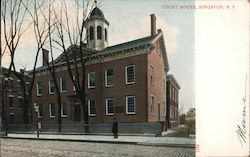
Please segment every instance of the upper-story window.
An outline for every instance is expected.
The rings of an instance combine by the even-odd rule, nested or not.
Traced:
[[[37,96],[41,96],[42,94],[42,86],[41,82],[37,82],[36,86]]]
[[[88,74],[88,88],[95,88],[96,84],[96,73],[95,72],[91,72],[89,73]]]
[[[127,96],[126,99],[126,114],[135,114],[135,96]]]
[[[8,88],[9,90],[13,90],[14,88],[14,82],[12,78],[9,78],[8,81]]]
[[[78,86],[78,80],[77,76],[73,75],[73,82],[74,80],[73,87],[73,91],[76,91],[76,89],[75,85]]]
[[[90,40],[93,40],[94,38],[94,28],[91,26],[89,30],[90,30]]]
[[[67,80],[64,78],[60,78],[60,86],[61,92],[66,92],[67,90]]]
[[[105,27],[105,40],[106,42],[108,37],[107,36],[107,29]]]
[[[165,95],[166,91],[166,82],[164,78],[163,80],[163,92]]]
[[[154,84],[154,68],[152,64],[150,67],[150,80],[151,84]]]
[[[96,114],[96,104],[95,100],[88,100],[88,108],[89,116],[95,116]]]
[[[115,85],[114,84],[114,73],[113,69],[108,69],[110,70],[106,70],[105,73],[105,86],[108,87]]]
[[[54,94],[55,90],[56,90],[55,87],[55,81],[54,80],[50,80],[49,83],[49,94]]]
[[[125,72],[126,75],[126,84],[131,84],[135,83],[135,65],[129,65],[128,67],[127,65],[125,69],[126,73]]]
[[[17,80],[17,90],[18,92],[22,92],[22,88],[21,81],[19,80]]]
[[[97,29],[97,39],[102,39],[102,30],[101,26],[98,26]]]
[[[114,115],[114,99],[112,98],[108,98],[110,99],[106,99],[106,115]]]
[[[28,82],[25,83],[25,89],[26,87],[25,91],[26,89],[26,95],[28,95],[30,91],[30,83]]]

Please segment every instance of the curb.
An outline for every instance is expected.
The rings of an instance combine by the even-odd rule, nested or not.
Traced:
[[[76,142],[82,142],[99,143],[116,144],[126,144],[133,145],[150,146],[167,147],[172,147],[189,148],[195,148],[195,145],[193,144],[182,144],[164,143],[154,143],[138,142],[120,141],[108,141],[94,140],[90,140],[72,139],[60,139],[42,138],[36,138],[30,137],[32,138],[18,137],[10,137],[2,136],[1,138],[11,139],[15,139],[32,140],[49,141],[53,141]]]

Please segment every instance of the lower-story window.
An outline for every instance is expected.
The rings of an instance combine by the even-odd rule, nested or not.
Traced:
[[[55,105],[56,104],[53,103],[49,104],[49,108],[50,118],[54,118],[55,116]]]
[[[135,114],[135,104],[136,106],[135,100],[135,96],[127,96],[126,99],[126,114]]]
[[[88,108],[89,116],[95,116],[96,114],[96,104],[95,100],[88,100]]]
[[[63,117],[67,117],[68,112],[67,107],[67,103],[63,102],[61,108],[61,116]]]
[[[112,98],[108,98],[110,99],[106,99],[106,115],[114,115],[114,99]]]
[[[38,118],[42,118],[43,114],[43,105],[42,104],[38,104]]]

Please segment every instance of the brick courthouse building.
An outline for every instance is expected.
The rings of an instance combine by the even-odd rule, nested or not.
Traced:
[[[85,64],[85,85],[86,103],[88,104],[89,124],[111,123],[115,117],[121,122],[145,123],[150,122],[161,122],[164,126],[168,126],[167,112],[167,92],[166,85],[169,68],[163,33],[159,28],[156,32],[156,18],[154,14],[151,15],[151,36],[112,46],[108,46],[108,29],[109,23],[100,9],[96,7],[92,11],[86,22],[85,26],[87,34],[87,43],[84,43],[84,52],[88,52],[89,59]],[[33,102],[39,106],[39,112],[38,116],[40,121],[45,124],[57,124],[58,110],[56,103],[55,88],[53,80],[45,64],[43,66],[37,69],[35,84],[33,91]],[[63,55],[61,55],[55,60],[56,66],[57,83],[59,84],[62,101],[62,106],[61,115],[63,124],[84,122],[83,117],[83,111],[77,98],[72,81],[69,76]],[[69,53],[74,48],[80,48],[72,44],[68,49]],[[48,51],[44,50],[42,56],[48,56]]]

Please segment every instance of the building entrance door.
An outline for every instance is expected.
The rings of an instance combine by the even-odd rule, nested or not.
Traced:
[[[81,109],[80,104],[76,103],[78,104],[74,104],[74,121],[78,122],[81,121]]]

